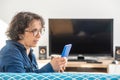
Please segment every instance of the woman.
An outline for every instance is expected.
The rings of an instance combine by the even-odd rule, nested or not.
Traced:
[[[37,63],[35,57],[31,48],[31,47],[35,47],[41,36],[42,30],[44,26],[44,22],[42,17],[34,13],[28,12],[18,12],[20,13],[16,14],[10,24],[10,26],[7,32],[6,31],[7,36],[11,39],[6,41],[6,45],[1,49],[0,54],[0,72],[15,72],[19,73],[26,72],[33,72],[37,73],[46,72],[53,72],[64,71],[63,67],[65,67],[66,61],[66,59],[65,58],[57,57],[53,58],[50,62],[40,69],[38,69]]]

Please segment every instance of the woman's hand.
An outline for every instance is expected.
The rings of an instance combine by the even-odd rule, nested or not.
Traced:
[[[59,72],[64,72],[66,64],[67,64],[67,59],[65,58],[59,57],[56,57],[52,58],[50,62],[54,70],[54,71]]]

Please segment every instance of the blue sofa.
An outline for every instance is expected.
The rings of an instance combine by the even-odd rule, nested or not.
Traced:
[[[34,73],[0,73],[0,80],[120,80],[120,74],[114,74],[100,73],[86,73],[72,72],[66,72],[62,73],[38,73],[40,74]]]

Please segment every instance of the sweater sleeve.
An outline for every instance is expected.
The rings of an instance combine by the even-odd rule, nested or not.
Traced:
[[[47,64],[41,68],[35,71],[37,73],[42,73],[45,72],[43,73],[50,72],[55,72],[52,67],[50,63]]]
[[[1,71],[4,72],[17,72],[18,73],[25,72],[25,70],[22,62],[23,62],[21,55],[19,54],[19,50],[18,52],[15,48],[14,50],[11,50],[7,51],[7,53],[3,55],[2,55],[1,59],[2,57],[1,61],[2,59],[1,66]]]

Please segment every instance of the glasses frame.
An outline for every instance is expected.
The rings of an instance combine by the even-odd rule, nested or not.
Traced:
[[[33,33],[33,36],[37,36],[40,32],[40,35],[43,35],[45,31],[45,28],[43,28],[39,30],[32,29],[34,30],[25,30],[25,32],[29,32]]]

